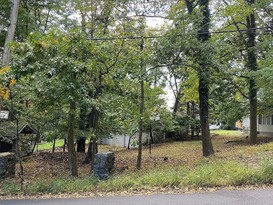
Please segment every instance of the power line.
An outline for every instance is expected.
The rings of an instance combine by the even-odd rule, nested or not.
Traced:
[[[273,26],[263,26],[265,27],[252,28],[242,29],[228,30],[210,31],[201,31],[186,33],[174,35],[175,36],[192,36],[206,34],[219,34],[234,33],[241,32],[256,31],[261,30],[272,29],[273,31]],[[111,37],[98,37],[88,38],[88,40],[97,41],[106,41],[123,40],[130,40],[149,39],[155,39],[162,38],[165,36],[163,35],[153,35],[151,36],[129,36]],[[159,31],[158,29],[157,31]]]
[[[273,29],[273,26],[266,26],[264,27],[253,28],[243,29],[230,30],[214,31],[201,31],[194,33],[187,33],[176,35],[174,36],[183,36],[187,35],[187,36],[191,35],[195,35],[200,34],[198,35],[207,34],[220,34],[231,33],[242,32],[253,31],[269,29]],[[129,40],[146,39],[155,39],[165,37],[162,35],[155,35],[153,36],[131,36],[113,37],[109,37],[95,38],[91,38],[88,40],[101,41],[105,41],[122,40]]]

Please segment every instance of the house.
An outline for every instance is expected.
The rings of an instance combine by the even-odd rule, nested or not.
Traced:
[[[103,144],[112,146],[123,147],[134,148],[138,147],[138,138],[139,132],[138,134],[137,132],[130,136],[129,135],[125,135],[113,134],[108,138],[105,138],[101,139],[100,143]],[[150,134],[146,132],[144,133],[143,134],[143,138],[142,140],[143,144],[147,144],[149,139]]]
[[[257,126],[257,130],[260,135],[267,136],[273,136],[273,115],[259,115],[258,118]]]
[[[32,150],[34,140],[35,141],[37,133],[38,133],[36,129],[35,129],[31,126],[27,124],[19,124],[17,127],[16,123],[12,122],[1,122],[0,135],[0,153],[3,152],[16,152],[17,150],[17,145],[19,145],[19,149],[25,153],[29,154]],[[17,133],[17,129],[18,131],[18,136]]]
[[[260,115],[258,116],[257,125],[257,131],[260,137],[261,136],[273,136],[273,115]],[[245,117],[243,120],[242,125],[242,130],[245,134],[249,134],[250,126],[250,121],[249,117]]]

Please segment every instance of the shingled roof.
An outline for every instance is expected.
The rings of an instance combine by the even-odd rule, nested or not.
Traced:
[[[11,122],[11,121],[9,122],[1,122],[0,134],[0,138],[1,136],[3,137],[16,138],[17,134],[17,126],[15,122]],[[36,134],[38,133],[37,130],[30,125],[28,124],[19,123],[18,128],[18,133],[21,134]]]

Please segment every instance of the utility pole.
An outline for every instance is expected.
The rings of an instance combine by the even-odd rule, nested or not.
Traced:
[[[20,0],[13,0],[11,10],[9,24],[7,33],[5,41],[3,57],[2,66],[3,67],[7,66],[10,62],[10,55],[9,43],[13,41],[15,34],[16,27],[18,16],[19,7],[20,3]]]
[[[144,118],[143,120],[144,106],[145,95],[144,90],[144,69],[143,60],[141,60],[141,64],[140,67],[141,71],[140,88],[141,86],[140,92],[141,90],[140,97],[140,105],[139,110],[140,114],[139,125],[139,139],[138,148],[137,165],[137,169],[141,169],[142,153],[142,147],[143,129],[143,124]],[[144,41],[145,40],[141,39],[140,48],[141,52],[143,52],[144,48]]]

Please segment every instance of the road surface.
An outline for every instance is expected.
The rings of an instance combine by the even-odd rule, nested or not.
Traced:
[[[180,194],[166,195],[134,196],[129,196],[123,197],[119,196],[109,197],[81,198],[83,199],[52,199],[30,200],[0,200],[0,205],[109,205],[174,205],[273,205],[273,188],[269,189],[265,189],[237,191],[226,191],[222,190],[211,193]]]

